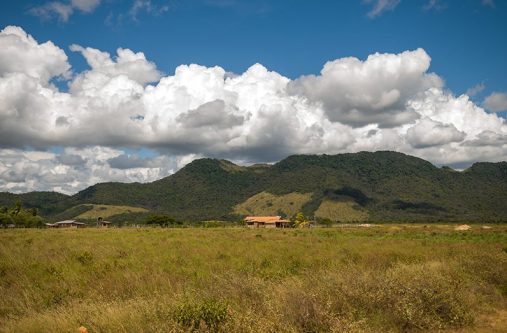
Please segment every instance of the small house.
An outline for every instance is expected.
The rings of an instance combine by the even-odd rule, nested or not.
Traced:
[[[53,228],[82,228],[86,227],[86,224],[81,222],[78,222],[74,220],[64,220],[66,221],[61,221],[53,223],[48,223],[44,224],[48,227]]]
[[[111,224],[111,222],[103,220],[102,216],[101,218],[100,216],[97,220],[97,227],[102,228],[109,228],[109,227]]]
[[[281,218],[281,216],[248,216],[244,218],[246,223],[249,228],[285,228],[290,227],[291,221]]]
[[[111,224],[111,222],[103,220],[101,221],[97,221],[97,227],[102,228],[109,228],[109,227]]]

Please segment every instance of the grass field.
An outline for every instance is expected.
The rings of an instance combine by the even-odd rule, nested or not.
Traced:
[[[494,224],[490,230],[475,226],[467,232],[455,232],[452,226],[384,225],[367,228],[353,227],[319,228],[307,230],[251,230],[240,228],[203,229],[199,228],[166,229],[156,228],[127,229],[25,230],[0,230],[0,332],[77,332],[81,325],[89,332],[321,332],[408,332],[412,331],[475,332],[507,332],[507,226]]]

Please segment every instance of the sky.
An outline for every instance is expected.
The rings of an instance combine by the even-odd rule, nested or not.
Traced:
[[[0,192],[55,191],[71,194],[101,181],[148,182],[170,175],[194,159],[204,157],[224,158],[240,164],[272,163],[293,154],[332,154],[362,151],[392,150],[424,158],[435,164],[463,169],[478,161],[507,161],[507,0],[345,0],[341,1],[277,0],[27,0],[2,2],[0,6]]]

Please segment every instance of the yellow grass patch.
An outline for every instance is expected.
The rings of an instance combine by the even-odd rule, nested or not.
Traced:
[[[334,221],[349,222],[360,221],[364,221],[368,219],[368,212],[360,208],[356,203],[352,202],[341,202],[329,200],[324,200],[319,207],[315,212],[316,217],[324,218],[328,218]]]
[[[244,202],[235,206],[234,209],[234,213],[242,215],[279,215],[280,211],[288,216],[292,216],[301,210],[303,205],[311,200],[312,193],[299,193],[295,192],[279,196],[266,192],[261,192],[251,197]]]
[[[75,217],[81,219],[97,219],[98,217],[107,218],[119,214],[128,213],[143,212],[147,212],[148,210],[144,208],[129,206],[102,205],[93,205],[93,208]]]
[[[270,229],[226,228],[114,228],[105,232],[96,228],[70,229],[0,229],[0,333],[76,332],[83,326],[89,333],[104,332],[353,332],[360,333],[395,332],[429,332],[466,333],[506,332],[507,323],[504,287],[507,283],[507,225],[497,224],[487,231],[475,226],[467,233],[453,232],[453,225],[391,224],[365,228],[350,223],[346,228]]]

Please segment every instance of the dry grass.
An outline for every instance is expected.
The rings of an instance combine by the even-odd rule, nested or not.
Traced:
[[[160,229],[0,230],[0,332],[77,332],[81,325],[91,332],[186,332],[190,331],[257,332],[394,332],[447,330],[451,332],[465,332],[489,327],[499,332],[507,327],[497,316],[507,310],[505,299],[507,292],[507,227],[498,225],[486,231],[475,226],[468,232],[453,232],[452,226],[391,225],[373,228],[339,228],[304,230],[248,230],[240,228],[218,229]]]
[[[256,215],[260,216],[265,215],[277,215],[281,212],[290,217],[294,215],[301,210],[304,204],[311,200],[312,193],[306,193],[304,194],[296,192],[278,196],[267,192],[261,192],[249,198],[244,202],[234,207],[234,213],[241,215]]]
[[[79,219],[91,219],[96,220],[99,216],[105,219],[118,214],[128,213],[143,212],[147,212],[148,210],[143,208],[130,206],[101,205],[94,204],[92,209],[85,212],[75,217]]]
[[[366,221],[368,218],[368,212],[360,208],[355,202],[349,201],[340,201],[324,200],[319,207],[315,212],[316,217],[324,218],[328,218],[333,221],[350,222],[357,222]]]

